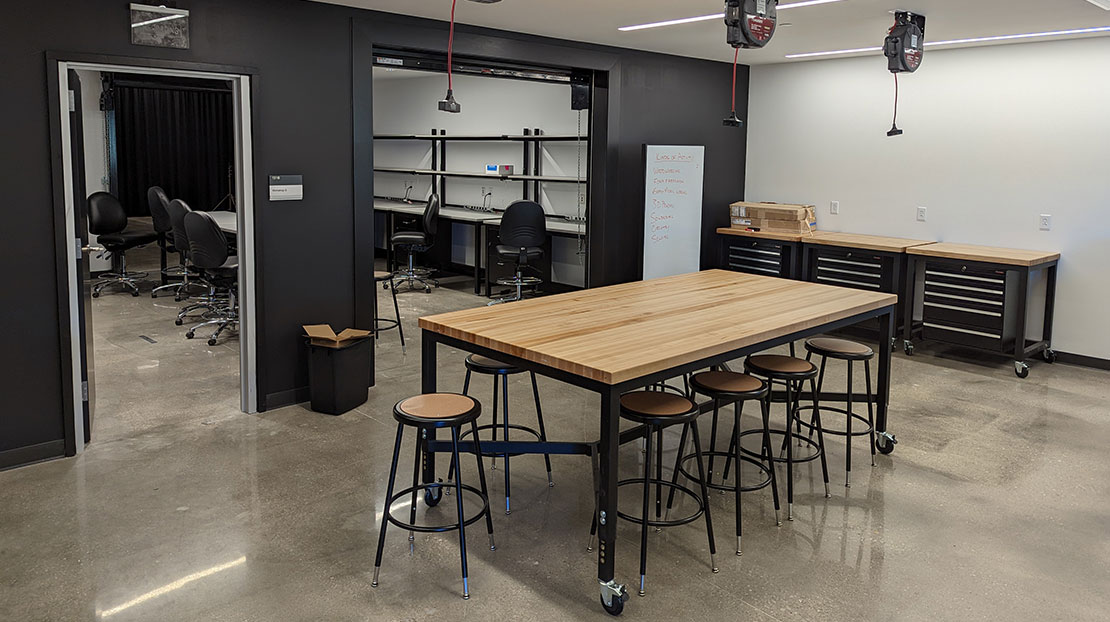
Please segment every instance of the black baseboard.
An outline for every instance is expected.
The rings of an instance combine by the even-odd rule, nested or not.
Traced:
[[[259,405],[259,411],[262,412],[309,401],[310,397],[308,386],[267,394]]]
[[[1063,352],[1057,352],[1057,361],[1063,363],[1110,371],[1110,360],[1087,356]]]
[[[0,451],[0,470],[12,468],[46,460],[63,457],[65,453],[65,444],[63,439],[52,441],[4,451]]]

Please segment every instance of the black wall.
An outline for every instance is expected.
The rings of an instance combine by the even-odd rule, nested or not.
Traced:
[[[365,287],[356,288],[356,259],[364,264],[368,253],[356,248],[354,226],[368,239],[369,205],[356,203],[352,136],[365,154],[366,119],[352,113],[352,95],[365,107],[369,68],[366,41],[440,51],[445,48],[445,24],[296,0],[193,0],[179,5],[191,9],[191,50],[162,50],[129,44],[127,3],[117,0],[59,0],[10,6],[0,26],[0,47],[6,96],[0,98],[5,140],[0,141],[0,170],[4,170],[4,224],[0,229],[0,265],[20,267],[8,271],[0,322],[6,329],[0,375],[0,466],[59,454],[64,430],[63,392],[68,343],[59,327],[61,297],[56,262],[46,51],[69,52],[246,66],[258,70],[253,85],[253,125],[259,292],[258,315],[260,406],[273,408],[303,398],[307,374],[298,337],[300,324],[326,322],[344,328],[366,317]],[[639,278],[642,217],[642,143],[704,144],[707,148],[703,264],[711,264],[712,229],[727,222],[724,205],[743,196],[745,132],[720,126],[729,101],[728,65],[463,27],[456,32],[457,51],[467,55],[607,70],[611,79],[606,180],[596,180],[604,194],[595,197],[594,209],[605,215],[592,232],[595,285]],[[264,199],[266,174],[304,174],[305,200],[271,204]],[[747,69],[742,67],[740,100],[746,117]]]

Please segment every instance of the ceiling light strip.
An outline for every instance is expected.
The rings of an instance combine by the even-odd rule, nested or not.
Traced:
[[[626,32],[668,26],[706,21],[724,19],[725,13],[723,13],[683,18],[617,28],[619,31]],[[803,1],[778,5],[776,9],[781,10],[791,9],[843,1],[844,0],[805,0]]]
[[[1031,33],[1004,35],[958,39],[924,43],[927,47],[938,46],[1022,39],[1099,33],[1104,32],[1110,32],[1110,26]],[[842,55],[847,54],[876,52],[882,50],[881,46],[830,51],[790,54],[784,56],[789,59]]]

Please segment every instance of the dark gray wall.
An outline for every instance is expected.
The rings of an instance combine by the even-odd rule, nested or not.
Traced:
[[[358,39],[431,50],[445,49],[445,24],[294,0],[190,0],[192,48],[184,51],[132,46],[129,42],[127,3],[117,0],[60,0],[49,3],[23,3],[8,9],[0,29],[5,95],[0,101],[5,140],[0,141],[0,170],[5,171],[4,227],[0,227],[0,265],[8,266],[5,303],[0,306],[0,323],[7,331],[0,381],[0,466],[59,454],[64,430],[63,377],[68,345],[59,329],[59,305],[45,51],[76,52],[255,67],[253,123],[259,290],[259,374],[262,407],[274,407],[303,398],[306,372],[298,336],[300,324],[322,322],[346,327],[365,315],[364,292],[356,295],[354,226],[368,227],[367,206],[355,207],[352,168],[352,132],[366,125],[352,116],[352,53],[358,60],[357,86],[368,67],[352,41],[352,17]],[[604,196],[595,199],[594,209],[603,211],[602,227],[592,231],[601,284],[639,278],[642,220],[642,143],[704,144],[707,148],[703,264],[711,265],[711,229],[726,222],[724,205],[743,196],[745,132],[723,128],[719,120],[727,113],[729,82],[728,65],[460,27],[456,42],[460,53],[511,60],[528,59],[559,65],[611,70],[608,154]],[[265,174],[304,174],[305,201],[270,204],[265,199]],[[742,68],[740,100],[746,109],[747,70]]]

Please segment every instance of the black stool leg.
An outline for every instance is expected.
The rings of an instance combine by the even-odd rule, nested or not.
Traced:
[[[717,435],[718,420],[720,400],[714,396],[713,401],[714,409],[712,419],[709,451],[715,452]],[[711,485],[714,472],[714,455],[711,453],[708,459],[708,476],[710,479],[708,483]]]
[[[493,532],[492,513],[488,508],[489,498],[484,468],[481,457],[482,453],[478,436],[477,425],[475,421],[471,421],[471,431],[474,441],[475,454],[481,490],[487,505],[487,509],[485,513],[491,551],[496,550]]]
[[[643,489],[641,531],[640,574],[639,596],[645,596],[645,584],[647,549],[648,519],[650,488],[650,473],[652,449],[652,430],[648,429],[645,438],[646,446],[643,483]]]
[[[656,469],[656,487],[655,514],[657,522],[661,518],[662,512],[662,470],[663,448],[663,429],[660,427],[656,433],[657,440],[656,445],[656,459],[655,463]],[[657,526],[656,531],[657,533],[661,532],[661,527]]]
[[[469,600],[467,559],[465,533],[465,517],[463,505],[463,493],[461,485],[461,477],[457,477],[455,481],[456,491],[456,501],[458,520],[461,562],[463,585],[463,598]],[[459,428],[453,426],[451,430],[453,453],[453,458],[457,464],[461,464],[459,452]]]
[[[868,421],[870,430],[869,431],[871,455],[871,465],[875,467],[876,442],[874,416],[873,412],[872,393],[870,375],[870,369],[869,360],[864,359],[865,381],[865,386],[867,394]]]
[[[794,521],[792,508],[793,504],[793,432],[793,421],[795,414],[792,409],[793,401],[793,383],[787,380],[786,385],[786,417],[785,436],[784,443],[786,448],[787,486],[787,499],[788,503],[787,516],[788,521]]]
[[[677,484],[686,441],[691,424],[689,423],[683,426],[679,444],[674,468],[672,474],[671,486],[668,496],[667,507],[667,515],[669,518],[669,512],[672,508],[675,495],[675,485]]]
[[[396,289],[393,283],[392,274],[390,280],[390,288],[396,315],[398,329],[403,352],[405,347],[405,342],[399,310],[396,293]]]
[[[742,408],[742,402],[736,402],[734,405],[734,425],[732,443],[736,450],[736,455],[737,459],[736,463],[735,488],[735,522],[737,542],[736,553],[738,556],[742,555],[742,547],[741,542],[742,530],[741,507],[741,474],[742,460],[740,459],[739,442],[740,427]],[[730,448],[730,459],[732,450]],[[726,463],[726,472],[728,467]]]
[[[412,482],[413,490],[410,502],[410,515],[409,524],[415,524],[417,511],[417,501],[418,497],[416,487],[420,482],[422,450],[421,441],[421,430],[418,429],[415,444],[415,450],[413,466],[413,475]],[[410,556],[414,554],[414,540],[415,532],[410,530],[408,536],[410,552]],[[454,457],[452,461],[454,464]]]
[[[704,504],[704,512],[711,559],[711,571],[716,574],[719,570],[716,563],[716,550],[711,517],[710,502],[708,490],[706,483],[706,476],[704,468],[699,433],[696,422],[692,422],[691,426],[696,460],[698,469],[702,499]]]
[[[508,380],[508,376],[501,376],[502,396],[502,401],[504,433],[504,441],[509,442]],[[510,498],[510,463],[509,452],[505,451],[503,458],[503,463],[505,479],[505,515],[511,515]]]
[[[493,377],[493,398],[492,415],[493,419],[491,432],[492,436],[492,441],[496,442],[497,438],[498,426],[498,383],[500,376],[496,374]],[[496,455],[491,456],[491,469],[496,469]]]
[[[823,435],[823,425],[820,417],[819,408],[819,393],[812,377],[810,380],[815,417],[818,440],[818,449],[822,470],[826,494],[826,499],[831,496],[829,489],[829,479],[825,447]]]
[[[536,376],[534,372],[530,372],[536,410],[541,442],[547,442],[545,427],[542,412],[540,401]],[[550,455],[546,453],[544,455],[549,487],[553,487],[554,483],[552,477],[552,473]]]
[[[827,357],[822,356],[820,369],[817,384],[817,391],[819,396],[823,390],[823,382]],[[811,423],[808,436],[811,440],[815,431],[815,427],[817,419],[817,413],[814,413],[811,419]]]
[[[386,501],[386,506],[381,520],[381,524],[377,546],[374,574],[372,582],[372,587],[377,587],[382,559],[389,513],[390,509],[388,504],[393,495],[400,450],[403,438],[403,425],[398,422],[397,433],[387,488]]]
[[[846,464],[845,487],[850,487],[851,464],[852,426],[854,417],[852,416],[853,410],[853,361],[847,361],[847,408],[848,414],[847,418],[846,437]]]
[[[761,411],[763,423],[763,443],[765,455],[770,472],[771,482],[775,512],[776,526],[781,526],[780,513],[780,500],[776,474],[777,470],[774,461],[774,456],[770,433],[770,391],[767,396],[761,400]]]

